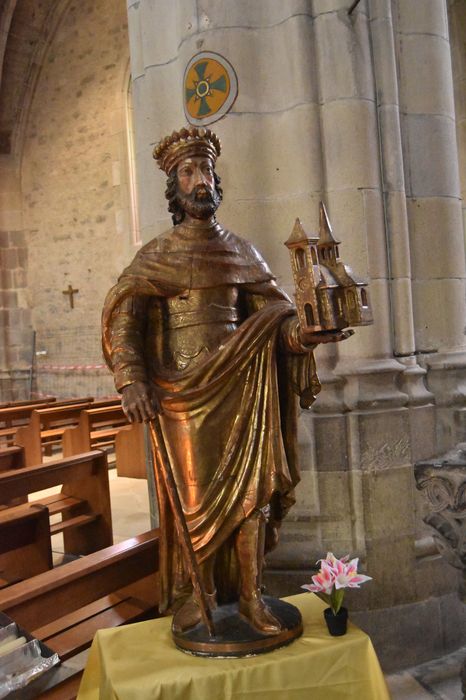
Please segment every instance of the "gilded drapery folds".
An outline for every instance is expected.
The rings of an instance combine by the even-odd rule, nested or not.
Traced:
[[[216,577],[223,582],[217,587],[225,598],[237,595],[237,580],[233,536],[239,525],[256,509],[266,509],[269,514],[268,528],[277,527],[294,501],[293,490],[299,479],[296,444],[296,393],[302,396],[302,402],[309,404],[320,389],[311,348],[299,342],[294,308],[288,297],[278,288],[265,262],[250,244],[216,224],[194,227],[181,224],[143,248],[108,295],[103,312],[104,352],[119,389],[136,380],[149,382],[155,387],[163,410],[160,421],[193,546],[200,563],[216,553]],[[162,610],[173,606],[174,600],[189,591],[189,576],[184,566],[164,486],[156,469],[161,530],[161,558]]]

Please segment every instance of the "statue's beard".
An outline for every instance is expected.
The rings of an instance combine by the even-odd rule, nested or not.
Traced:
[[[210,218],[216,211],[221,202],[221,198],[218,192],[202,185],[197,185],[189,195],[182,193],[178,190],[176,196],[176,200],[179,206],[189,215],[194,218],[204,220]]]

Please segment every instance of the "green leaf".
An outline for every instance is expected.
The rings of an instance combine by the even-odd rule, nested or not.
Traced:
[[[334,615],[336,615],[340,609],[342,605],[345,591],[343,589],[339,589],[333,588],[331,596],[331,605]]]

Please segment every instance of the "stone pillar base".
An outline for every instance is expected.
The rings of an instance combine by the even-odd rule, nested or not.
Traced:
[[[30,398],[31,384],[31,375],[29,367],[28,369],[20,369],[4,370],[0,369],[0,402],[28,400]]]

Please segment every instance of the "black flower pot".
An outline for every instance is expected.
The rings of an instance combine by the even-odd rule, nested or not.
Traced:
[[[337,614],[335,615],[330,607],[329,607],[324,610],[324,615],[325,619],[330,635],[335,636],[341,636],[346,634],[347,630],[348,610],[344,607],[340,608]]]

